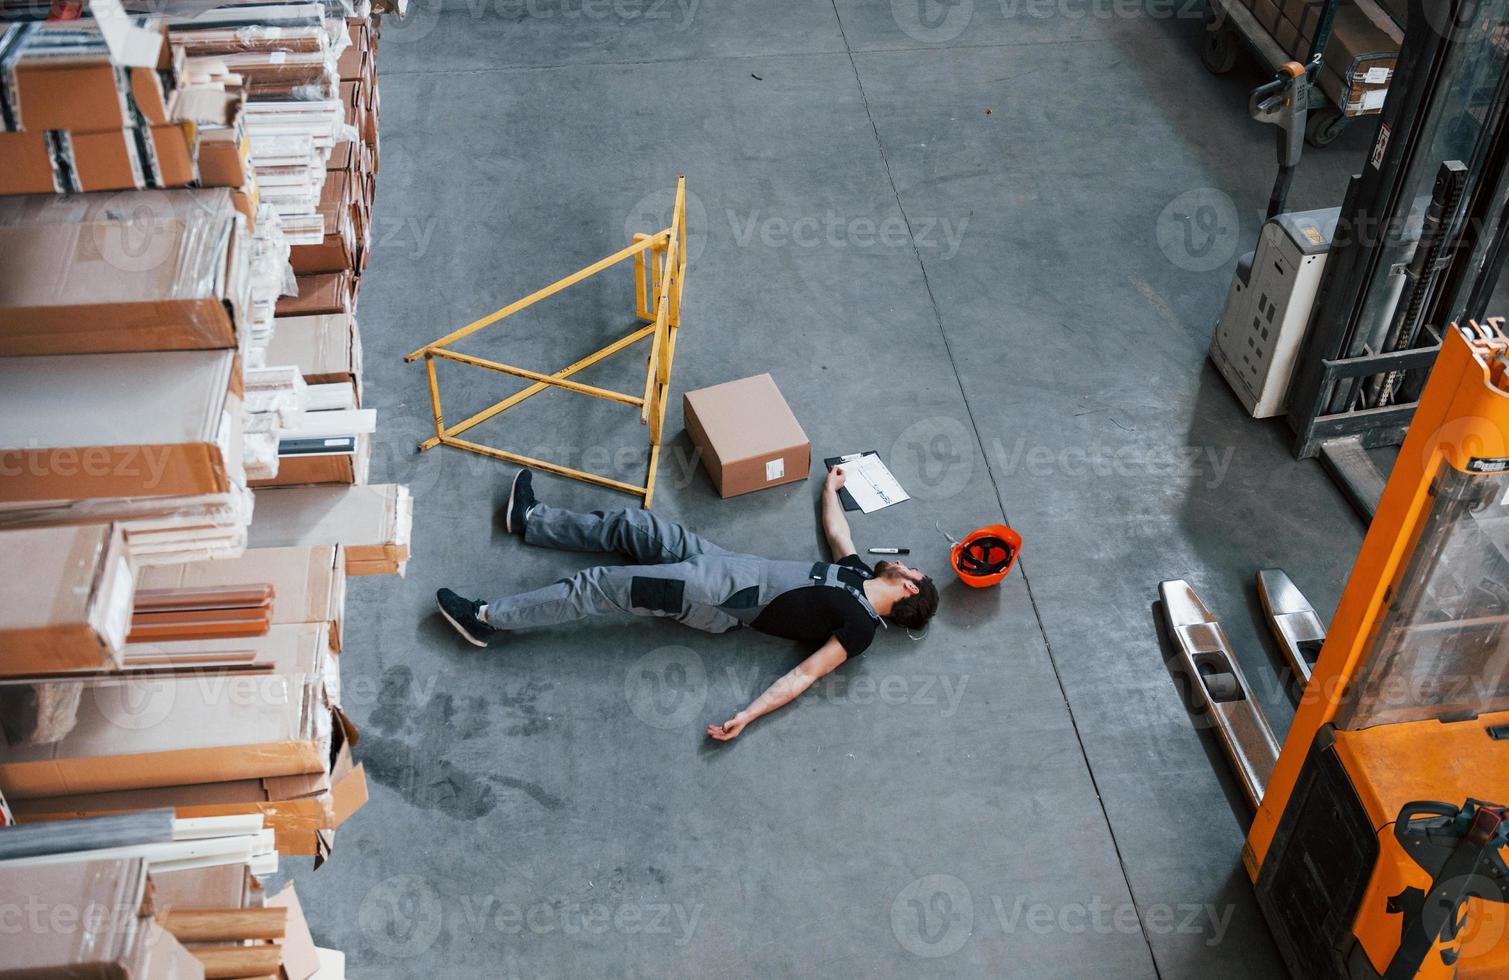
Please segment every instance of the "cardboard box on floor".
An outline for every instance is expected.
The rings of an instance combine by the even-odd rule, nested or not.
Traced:
[[[806,480],[812,455],[809,440],[768,373],[684,393],[684,420],[688,434],[701,455],[702,462],[720,495],[726,498],[764,488]]]
[[[14,571],[0,579],[0,676],[80,669],[100,669],[113,665],[129,630],[133,593],[132,572],[121,528],[114,524],[12,529],[0,532],[0,548]]]

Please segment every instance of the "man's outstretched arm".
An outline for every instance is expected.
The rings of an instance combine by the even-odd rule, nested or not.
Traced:
[[[822,525],[833,559],[837,560],[856,553],[850,530],[838,492],[843,487],[846,477],[844,469],[840,466],[830,471],[824,483],[822,511]]]
[[[825,644],[790,671],[772,684],[744,710],[722,725],[708,725],[708,735],[718,740],[730,740],[736,737],[748,723],[786,704],[806,690],[815,682],[833,670],[847,659],[847,653],[836,637],[831,637]]]

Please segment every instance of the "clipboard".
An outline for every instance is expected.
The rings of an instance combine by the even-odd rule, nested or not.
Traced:
[[[843,463],[865,455],[878,455],[878,451],[874,450],[860,452],[823,459],[828,471]],[[860,506],[846,488],[840,488],[838,496],[845,512],[862,510]]]

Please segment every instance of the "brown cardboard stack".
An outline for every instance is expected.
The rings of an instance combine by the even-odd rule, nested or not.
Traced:
[[[342,20],[327,18],[322,4],[291,2],[214,6],[183,2],[152,5],[166,14],[172,50],[184,59],[187,72],[239,78],[246,100],[243,113],[250,141],[252,166],[257,173],[261,200],[269,206],[292,245],[320,244],[329,233],[321,208],[326,165],[336,144],[358,136],[345,122],[337,64],[350,42]]]
[[[412,519],[412,499],[403,485],[379,485],[375,486],[282,488],[257,491],[258,518],[251,530],[250,545],[255,548],[303,547],[340,543],[344,550],[346,575],[402,574],[409,556],[409,536]]]
[[[13,806],[18,820],[24,822],[81,817],[171,806],[180,818],[193,818],[259,814],[274,834],[274,847],[281,856],[313,857],[322,861],[331,853],[335,830],[368,800],[364,768],[352,760],[350,741],[341,741],[334,761],[327,772],[289,776],[251,778],[185,785],[43,797],[15,801]]]
[[[212,911],[261,906],[256,877],[275,869],[278,855],[327,856],[337,827],[367,800],[364,770],[351,754],[358,735],[339,707],[346,575],[401,574],[408,553],[412,503],[404,486],[365,486],[376,412],[361,407],[361,355],[353,308],[368,246],[376,164],[376,23],[327,17],[323,4],[125,0],[128,8],[150,7],[168,27],[166,57],[156,69],[124,69],[84,56],[75,72],[16,60],[0,89],[0,138],[45,132],[54,193],[76,187],[61,149],[74,133],[132,134],[141,151],[143,126],[185,124],[202,187],[0,197],[0,548],[18,571],[0,589],[0,794],[24,825],[170,807],[191,836],[142,855],[160,898],[159,872],[216,874],[233,865],[236,893],[204,906]],[[273,958],[270,940],[228,945],[178,934],[159,910],[127,917],[134,933],[170,933],[153,949],[189,948],[185,977],[201,964],[211,975],[312,977],[322,967],[305,930],[302,955]],[[85,962],[51,947],[36,951],[33,975],[174,975],[128,942]],[[94,36],[88,20],[27,30],[45,41]],[[201,847],[204,820],[240,829]],[[226,956],[258,972],[224,973]],[[0,182],[13,177],[0,139]],[[309,275],[294,280],[293,247]],[[343,97],[339,73],[355,72]],[[0,850],[0,877],[14,865]]]
[[[235,350],[186,350],[0,358],[0,455],[8,464],[0,479],[0,550],[12,528],[115,522],[121,526],[130,559],[137,564],[237,553],[244,545],[252,506],[243,463],[241,393]]]
[[[256,284],[250,275],[248,233],[227,189],[150,192],[135,200],[111,194],[70,197],[39,195],[0,198],[0,251],[7,259],[0,271],[0,355],[51,354],[234,348],[244,343],[246,318]]]
[[[1381,110],[1397,60],[1403,33],[1395,19],[1373,0],[1339,0],[1328,43],[1324,49],[1318,83],[1327,96],[1347,115],[1373,114]],[[1303,63],[1309,55],[1325,5],[1324,0],[1240,0],[1289,57]]]
[[[333,714],[338,693],[338,668],[332,661],[324,624],[272,626],[264,638],[209,641],[178,640],[152,644],[129,644],[122,655],[130,670],[120,673],[0,682],[4,684],[82,685],[73,727],[51,742],[27,740],[0,748],[0,785],[10,802],[41,797],[327,772],[336,744]],[[132,661],[146,657],[153,668],[142,675]]]
[[[347,20],[349,43],[338,63],[342,107],[351,138],[338,143],[330,157],[319,209],[324,221],[324,239],[320,243],[295,247],[290,260],[298,274],[350,271],[359,276],[366,265],[371,242],[371,208],[373,203],[378,156],[378,116],[379,106],[376,67],[377,33],[374,23],[365,19]]]
[[[203,980],[205,973],[200,963],[153,919],[153,894],[149,887],[146,861],[138,858],[115,858],[12,868],[0,862],[0,890],[17,909],[39,910],[44,917],[32,924],[18,923],[8,930],[3,972],[29,977],[118,977],[133,980]]]
[[[249,549],[238,558],[143,568],[137,582],[137,589],[167,591],[259,584],[270,585],[273,596],[269,624],[327,624],[330,650],[339,653],[346,587],[345,561],[339,545],[309,545],[289,547]]]
[[[313,605],[319,583],[286,582],[311,586],[304,603],[283,602],[279,618],[322,617],[313,622],[279,622],[260,637],[127,643],[121,653],[125,673],[58,674],[0,680],[0,708],[4,708],[6,744],[0,747],[0,786],[21,822],[172,807],[180,818],[256,816],[272,831],[270,847],[285,855],[327,857],[335,829],[367,800],[364,770],[351,757],[357,734],[339,709],[339,671],[333,622],[339,621],[328,567],[323,573],[324,607]],[[47,719],[28,728],[19,724],[28,703],[67,717]],[[273,564],[292,565],[289,555],[274,557]]]
[[[242,122],[240,88],[208,85],[185,75],[183,58],[162,41],[156,67],[114,68],[103,38],[89,21],[11,24],[0,32],[0,50],[6,51],[7,67],[0,81],[0,194],[46,193],[176,187],[188,185],[236,187],[243,214],[253,217],[257,187],[248,165],[249,142]]]
[[[333,831],[367,799],[364,772],[350,754],[357,734],[339,710],[339,663],[347,568],[342,549],[330,544],[248,550],[239,558],[142,569],[136,596],[262,587],[273,597],[262,636],[192,637],[125,643],[116,658],[127,674],[54,674],[0,681],[0,716],[18,717],[18,707],[32,698],[34,715],[50,706],[55,717],[22,730],[7,726],[8,747],[0,748],[0,786],[22,820],[110,813],[171,805],[181,818],[260,814],[274,831],[279,853],[322,857],[329,853]],[[132,688],[131,671],[146,671]]]
[[[247,821],[221,822],[224,830],[202,821],[172,821],[167,840],[109,848],[89,847],[0,862],[0,890],[21,914],[10,924],[1,975],[32,978],[113,977],[125,980],[203,980],[207,977],[278,977],[307,980],[318,975],[321,959],[292,883],[269,896],[253,872],[261,859],[245,857],[244,842],[260,836]],[[41,828],[67,830],[70,824],[54,823]],[[224,837],[204,836],[229,831],[250,831]]]
[[[98,669],[116,666],[129,629],[134,593],[133,577],[121,528],[111,524],[53,527],[16,530],[0,535],[13,566],[26,572],[0,578],[0,673],[30,673],[77,669]]]
[[[1330,40],[1325,50],[1319,81],[1322,88],[1348,115],[1371,114],[1381,111],[1389,89],[1403,37],[1402,31],[1391,17],[1369,0],[1355,0],[1338,6]]]

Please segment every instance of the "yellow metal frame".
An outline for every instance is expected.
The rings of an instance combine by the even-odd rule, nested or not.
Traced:
[[[678,175],[670,226],[652,234],[634,233],[632,244],[550,285],[466,325],[404,356],[407,363],[424,358],[436,434],[418,445],[419,452],[445,445],[639,496],[648,509],[654,493],[670,374],[676,345],[686,264],[685,177]],[[458,437],[461,433],[552,387],[639,408],[641,423],[649,426],[650,450],[647,477],[643,486],[491,447]],[[633,259],[636,316],[648,324],[554,373],[547,374],[449,350],[450,345],[628,259]],[[444,422],[435,358],[524,378],[533,384],[448,428]],[[571,376],[647,338],[651,339],[643,394],[628,394],[570,380]]]

